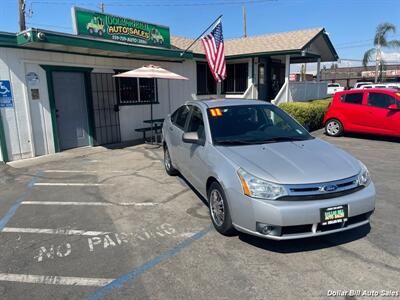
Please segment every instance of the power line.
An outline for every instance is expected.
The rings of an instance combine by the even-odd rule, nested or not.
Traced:
[[[217,6],[240,5],[248,5],[265,3],[272,2],[276,2],[279,0],[236,0],[238,1],[230,0],[214,0],[216,1],[192,2],[178,2],[174,1],[162,2],[138,2],[134,1],[126,2],[104,2],[104,5],[108,6],[121,7],[137,6],[146,7],[152,7],[156,6],[163,7],[183,7],[206,6]],[[44,1],[39,1],[31,1],[31,5],[35,4],[58,5],[76,5],[95,6],[94,2],[64,1],[49,1],[51,0]]]
[[[71,29],[71,27],[58,25],[45,24],[39,23],[27,22],[28,25],[31,25],[37,27],[35,26],[42,27],[48,27],[64,29]]]
[[[348,46],[357,45],[366,44],[364,43],[374,41],[373,37],[372,39],[361,40],[355,41],[351,41],[339,43],[335,44],[336,48],[339,46],[339,47],[344,46]],[[400,34],[394,34],[390,36],[393,37],[400,37]]]
[[[340,47],[334,47],[337,49],[345,49],[360,48],[364,48],[372,45],[369,43],[367,44],[352,45],[348,46]]]

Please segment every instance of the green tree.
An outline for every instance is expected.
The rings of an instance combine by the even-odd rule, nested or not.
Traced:
[[[383,69],[385,64],[384,60],[382,58],[382,48],[400,48],[400,40],[388,40],[388,34],[391,33],[396,34],[396,28],[394,24],[388,23],[382,23],[377,26],[373,44],[374,44],[374,48],[369,49],[364,53],[363,62],[363,66],[366,67],[368,63],[374,60],[376,64],[375,69],[375,83],[377,83],[379,78],[381,78]]]

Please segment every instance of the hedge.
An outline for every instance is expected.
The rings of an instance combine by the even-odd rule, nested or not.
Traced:
[[[283,103],[279,104],[279,107],[288,113],[309,130],[311,131],[316,130],[323,127],[323,118],[326,111],[332,99],[328,98],[326,99],[316,100],[308,102],[293,102]]]

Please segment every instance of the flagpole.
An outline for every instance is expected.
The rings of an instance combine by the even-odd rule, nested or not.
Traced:
[[[182,56],[197,42],[211,27],[221,18],[222,18],[223,15],[221,14],[218,18],[199,35],[184,51],[180,53],[180,56]]]

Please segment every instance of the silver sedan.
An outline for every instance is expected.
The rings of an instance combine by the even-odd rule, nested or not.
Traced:
[[[298,123],[278,107],[264,102],[253,100],[208,100],[206,101],[191,101],[180,107],[164,121],[163,128],[164,161],[166,172],[170,175],[182,174],[187,180],[209,203],[210,216],[213,224],[217,231],[225,235],[233,235],[236,230],[261,237],[279,240],[310,237],[342,231],[368,224],[375,207],[375,189],[367,169],[364,164],[347,153],[326,142],[313,137]]]

